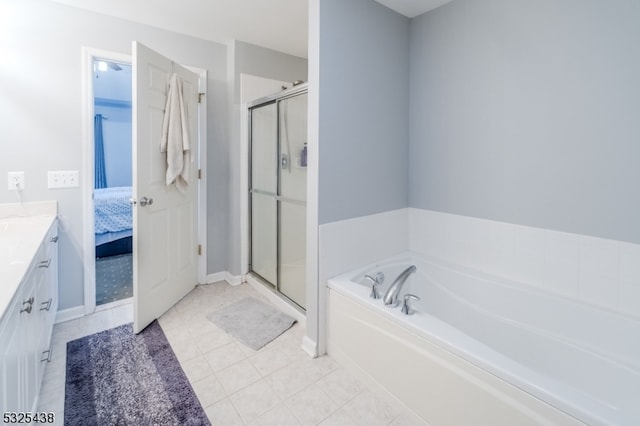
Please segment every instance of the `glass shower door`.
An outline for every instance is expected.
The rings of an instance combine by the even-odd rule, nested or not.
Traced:
[[[304,308],[306,296],[306,179],[307,173],[306,148],[307,126],[307,92],[281,95],[283,96],[251,108],[250,123],[251,148],[250,171],[251,175],[250,202],[250,272],[257,275],[297,305]]]
[[[280,186],[278,201],[279,221],[278,231],[279,235],[279,273],[278,290],[298,305],[304,308],[306,295],[306,180],[307,176],[306,159],[307,119],[307,93],[281,100],[279,104],[280,136],[279,140],[280,160],[279,176]]]
[[[278,131],[277,106],[276,102],[252,109],[251,117],[251,180],[252,184],[251,195],[251,270],[275,287],[277,280],[277,205]]]

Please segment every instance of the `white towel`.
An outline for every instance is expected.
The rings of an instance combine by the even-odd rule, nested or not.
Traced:
[[[175,182],[176,187],[183,193],[187,191],[190,169],[190,153],[189,124],[187,110],[184,102],[182,88],[182,82],[178,75],[174,73],[170,80],[166,104],[164,113],[163,128],[161,147],[161,152],[166,152],[166,185],[169,186]]]

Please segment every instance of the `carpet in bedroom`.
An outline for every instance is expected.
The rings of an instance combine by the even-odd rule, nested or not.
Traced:
[[[100,258],[96,259],[96,305],[108,303],[132,297],[133,296],[132,259],[132,253]]]

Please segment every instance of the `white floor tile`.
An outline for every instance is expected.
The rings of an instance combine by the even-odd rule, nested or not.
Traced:
[[[266,379],[273,388],[275,392],[283,398],[287,399],[296,393],[300,391],[321,378],[321,377],[311,375],[307,365],[303,362],[298,362],[286,368],[281,369],[268,376]]]
[[[242,349],[239,343],[233,342],[209,352],[204,356],[207,360],[213,371],[216,372],[224,369],[246,358],[246,354]]]
[[[262,379],[261,375],[251,363],[247,360],[243,360],[226,368],[216,373],[217,378],[222,385],[226,393],[230,395]]]
[[[205,412],[213,425],[238,426],[245,425],[232,403],[227,399],[225,399],[205,409]]]
[[[204,356],[200,356],[189,360],[184,362],[180,361],[182,367],[185,374],[190,382],[198,381],[210,375],[214,372],[207,360]]]
[[[338,368],[323,378],[318,381],[318,384],[330,397],[334,401],[340,406],[342,406],[355,397],[365,389],[365,386],[353,377],[342,368]]]
[[[422,422],[415,422],[404,416],[400,415],[401,416],[396,417],[390,424],[389,426],[421,426],[425,424]]]
[[[293,358],[276,347],[271,347],[257,353],[249,358],[249,360],[254,367],[264,376],[266,376],[280,369],[285,367],[294,362]]]
[[[359,424],[365,426],[382,426],[387,425],[396,418],[398,414],[390,407],[380,399],[375,396],[369,391],[364,391],[357,396],[343,407],[346,413]]]
[[[273,408],[249,423],[253,426],[300,426],[301,424],[298,420],[284,403],[280,403]]]
[[[177,358],[181,362],[185,362],[201,356],[204,354],[194,342],[187,340],[186,341],[170,342],[173,351]]]
[[[261,298],[253,288],[245,284],[233,287],[222,282],[198,287],[158,320],[207,415],[214,425],[276,425],[280,426],[314,424],[348,426],[354,424],[388,424],[395,421],[398,426],[408,424],[396,418],[396,414],[327,356],[311,359],[300,349],[305,328],[298,323],[259,351],[254,351],[241,344],[206,318],[211,313],[247,296]],[[54,326],[52,362],[47,364],[41,392],[39,409],[56,413],[56,424],[62,425],[64,418],[64,398],[67,342],[132,321],[132,305],[125,305]]]
[[[330,416],[320,423],[320,426],[357,426],[359,425],[355,420],[350,417],[344,409],[340,409],[331,414]]]
[[[214,374],[208,375],[210,376],[205,377],[198,381],[191,382],[193,388],[203,408],[208,407],[227,397],[227,394],[222,386]]]
[[[204,334],[198,338],[196,344],[197,346],[204,355],[212,351],[228,344],[234,342],[234,338],[229,335],[221,330],[213,330]]]
[[[263,379],[230,396],[229,398],[244,421],[248,422],[256,419],[279,404],[281,400],[270,385]]]
[[[286,405],[303,425],[317,425],[338,409],[339,405],[331,399],[323,389],[316,383],[306,388],[285,401]]]

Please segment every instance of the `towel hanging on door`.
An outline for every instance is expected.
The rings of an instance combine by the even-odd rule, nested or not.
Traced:
[[[183,193],[187,191],[190,169],[190,152],[189,123],[187,111],[184,101],[182,86],[182,81],[178,75],[174,73],[170,80],[166,104],[164,113],[161,152],[166,153],[166,185],[168,186],[174,183],[179,190]]]

